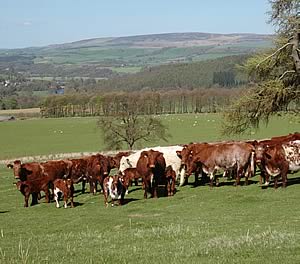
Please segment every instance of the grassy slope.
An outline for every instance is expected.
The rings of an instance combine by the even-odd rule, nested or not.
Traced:
[[[286,190],[260,189],[257,184],[257,177],[253,178],[251,186],[234,188],[231,183],[223,181],[220,187],[209,190],[208,185],[194,188],[190,185],[180,188],[174,197],[144,200],[141,187],[132,187],[128,197],[129,203],[122,207],[105,208],[102,195],[76,194],[76,209],[56,209],[54,204],[45,204],[43,199],[39,205],[29,208],[22,208],[23,197],[15,188],[11,170],[1,166],[0,171],[1,178],[0,193],[0,256],[0,263],[151,263],[155,262],[166,263],[300,263],[300,254],[299,183],[300,173],[288,176],[290,184]],[[92,150],[97,148],[96,143],[95,119],[67,119],[31,120],[0,124],[2,150],[12,148],[10,155],[23,154],[23,149],[36,153],[54,151],[66,151],[74,148]],[[188,142],[192,140],[218,140],[217,129],[220,120],[217,115],[198,115],[182,116],[162,116],[170,126],[173,136],[171,142]],[[288,119],[271,120],[270,127],[253,136],[257,138],[288,133],[299,129],[299,125],[289,123]],[[64,129],[64,134],[56,135],[52,130]],[[200,125],[193,126],[196,120]],[[35,144],[30,144],[31,137]]]

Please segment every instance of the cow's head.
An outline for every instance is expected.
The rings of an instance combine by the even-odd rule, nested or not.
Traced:
[[[116,159],[114,157],[108,156],[107,157],[107,158],[110,168],[115,168],[119,167],[119,164],[118,164]]]
[[[100,162],[101,170],[104,176],[107,176],[109,174],[110,170],[110,163],[108,159],[106,158],[102,158],[101,160],[100,158]]]
[[[133,167],[132,166],[132,165],[129,158],[124,156],[120,159],[120,161],[119,170],[123,172],[125,169]]]
[[[193,150],[192,145],[185,145],[181,151],[177,151],[177,156],[181,158],[181,166],[185,168],[185,170],[190,163],[193,157]]]
[[[140,156],[146,160],[147,167],[154,169],[157,163],[158,159],[163,159],[163,153],[159,152],[160,151],[155,151],[151,149],[152,150],[144,151],[142,152]]]
[[[264,154],[267,146],[263,144],[258,143],[255,147],[255,153],[256,161],[257,163],[261,163],[262,159],[264,158]]]
[[[20,160],[16,160],[12,163],[14,164],[7,164],[7,167],[13,169],[14,177],[19,180],[21,176],[20,173],[21,175],[21,166],[22,164]]]
[[[113,157],[114,163],[114,167],[112,168],[119,168],[120,166],[121,159],[124,157],[124,158],[130,155],[132,153],[130,152],[120,152]]]
[[[165,173],[165,177],[168,178],[174,178],[174,179],[176,178],[176,174],[171,165],[169,165],[166,169]]]
[[[123,177],[122,177],[118,175],[113,175],[115,176],[109,176],[110,188],[110,194],[113,199],[120,199],[121,194],[124,187],[125,186]]]
[[[68,189],[70,189],[73,185],[73,180],[69,178],[65,179],[64,178],[64,182]]]

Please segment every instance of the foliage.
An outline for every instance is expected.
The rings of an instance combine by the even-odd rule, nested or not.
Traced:
[[[276,114],[280,111],[287,110],[291,107],[296,105],[295,110],[299,111],[300,81],[300,4],[298,0],[269,0],[272,10],[269,14],[271,23],[275,26],[278,34],[275,42],[276,46],[267,52],[257,54],[247,60],[240,69],[244,69],[248,73],[250,80],[257,86],[253,88],[241,98],[235,102],[225,111],[224,116],[223,133],[242,133],[248,130],[252,127],[258,127],[261,121],[267,123],[270,116]]]

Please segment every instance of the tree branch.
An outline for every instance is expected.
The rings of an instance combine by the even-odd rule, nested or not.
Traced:
[[[279,52],[285,48],[290,45],[292,45],[292,43],[288,43],[290,42],[287,43],[275,51],[275,52],[268,56],[262,61],[256,65],[256,69],[264,62],[274,56]]]
[[[297,71],[293,70],[288,70],[284,72],[278,79],[278,80],[282,80],[286,74],[290,73],[294,73]]]

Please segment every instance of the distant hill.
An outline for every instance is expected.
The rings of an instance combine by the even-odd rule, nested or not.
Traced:
[[[235,55],[240,55],[249,54],[261,49],[272,47],[272,35],[250,34],[230,34],[196,33],[175,33],[157,34],[133,36],[108,38],[97,38],[77,41],[72,43],[56,44],[43,47],[34,47],[22,49],[0,50],[0,75],[4,74],[12,68],[16,71],[23,74],[28,77],[38,77],[42,76],[51,78],[56,77],[79,77],[102,78],[112,78],[129,73],[136,73],[146,67],[167,64],[172,64],[181,62],[188,63]]]
[[[263,43],[268,42],[272,39],[272,35],[254,34],[226,34],[204,33],[193,32],[195,33],[174,33],[158,34],[142,35],[111,38],[98,38],[76,41],[77,42],[53,45],[45,47],[51,49],[72,49],[76,48],[99,47],[114,48],[112,47],[151,48],[176,47],[210,46],[213,45],[231,45],[243,43],[252,43],[255,47],[259,42]]]

